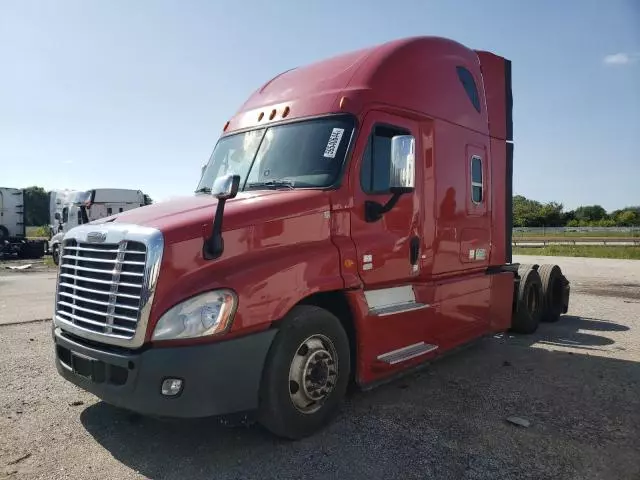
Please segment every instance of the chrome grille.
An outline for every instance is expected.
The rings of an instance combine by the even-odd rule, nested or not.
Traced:
[[[61,245],[61,259],[56,290],[54,323],[55,327],[92,341],[128,348],[137,348],[144,344],[164,250],[164,238],[162,232],[155,228],[116,222],[106,222],[101,224],[91,223],[76,227],[67,232]]]
[[[109,336],[130,339],[135,335],[138,322],[140,318],[141,304],[144,285],[147,248],[144,243],[124,240],[116,244],[97,244],[80,242],[72,238],[64,241],[61,256],[58,289],[56,303],[56,314],[59,319],[73,324],[86,330]]]

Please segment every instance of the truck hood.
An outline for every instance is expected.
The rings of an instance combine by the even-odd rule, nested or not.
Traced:
[[[96,224],[111,222],[126,223],[152,227],[161,230],[169,243],[202,236],[210,232],[218,201],[212,196],[203,194],[175,199],[134,209],[92,222]],[[330,210],[330,200],[327,191],[311,190],[274,190],[272,191],[259,191],[241,192],[234,198],[226,202],[223,220],[223,232],[280,219]]]

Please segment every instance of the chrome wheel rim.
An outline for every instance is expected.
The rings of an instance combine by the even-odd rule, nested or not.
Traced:
[[[337,353],[332,341],[324,335],[316,334],[307,338],[299,345],[291,362],[289,374],[289,392],[291,400],[296,409],[302,413],[309,414],[313,413],[320,409],[335,387],[338,370],[338,362]]]

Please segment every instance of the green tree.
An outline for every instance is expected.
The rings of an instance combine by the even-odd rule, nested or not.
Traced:
[[[522,195],[518,195],[513,198],[513,223],[515,227],[532,227],[555,226],[563,226],[565,222],[563,211],[563,207],[562,203],[552,202],[545,204],[534,200],[528,199]]]
[[[592,205],[588,206],[582,206],[578,207],[575,211],[575,218],[580,221],[590,222],[602,220],[608,218],[607,212],[602,206],[598,205]]]
[[[540,220],[543,226],[557,227],[565,225],[565,221],[563,213],[563,204],[555,202],[550,202],[550,203],[542,205],[539,211]]]
[[[615,223],[620,226],[633,226],[640,225],[640,217],[637,212],[633,209],[628,208],[617,212],[615,212]]]
[[[24,189],[24,200],[25,226],[41,226],[49,224],[49,195],[42,187],[32,186]]]

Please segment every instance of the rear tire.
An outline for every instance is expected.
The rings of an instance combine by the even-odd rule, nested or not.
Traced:
[[[526,334],[530,334],[535,332],[539,325],[542,313],[543,303],[541,280],[537,270],[529,269],[520,273],[521,278],[518,288],[518,302],[517,309],[513,318],[511,330],[517,333]]]
[[[300,305],[295,307],[286,315],[267,355],[260,388],[260,403],[258,411],[258,421],[273,434],[290,439],[299,439],[315,433],[331,421],[337,412],[347,389],[350,371],[350,354],[348,337],[338,318],[324,309],[310,305]]]
[[[548,264],[542,264],[538,270],[541,279],[543,306],[541,321],[546,322],[557,322],[563,311],[563,292],[564,284],[562,272],[558,265]]]

